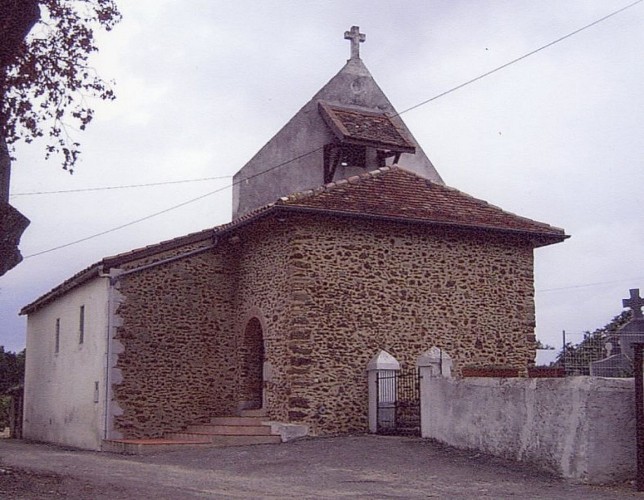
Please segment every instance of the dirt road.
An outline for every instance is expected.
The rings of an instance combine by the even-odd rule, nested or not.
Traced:
[[[477,498],[588,499],[643,498],[630,484],[616,487],[594,487],[574,484],[560,480],[530,467],[471,452],[458,451],[432,442],[415,438],[354,436],[300,440],[288,444],[188,450],[136,457],[65,449],[59,447],[0,439],[0,498],[79,498],[115,499],[152,498],[156,499],[197,498],[434,498],[467,499]]]

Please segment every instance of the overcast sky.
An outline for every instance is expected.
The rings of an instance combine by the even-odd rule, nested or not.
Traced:
[[[368,38],[361,46],[361,58],[398,111],[405,110],[540,47],[629,4],[629,0],[322,1],[118,0],[124,19],[112,32],[101,36],[95,66],[104,78],[115,80],[116,102],[96,104],[96,119],[78,138],[83,147],[82,160],[72,177],[54,161],[43,160],[43,143],[20,147],[13,167],[11,203],[32,221],[20,243],[25,261],[0,279],[0,344],[13,351],[25,347],[25,319],[17,316],[18,310],[78,271],[104,257],[230,221],[231,215],[231,178],[347,61],[350,48],[342,33],[356,24]],[[401,115],[447,184],[517,214],[564,228],[572,237],[563,243],[535,250],[535,279],[538,339],[560,347],[562,330],[580,332],[601,327],[622,310],[621,301],[632,287],[644,289],[644,2],[473,84]],[[33,255],[128,223],[209,193],[214,194],[134,225],[56,251]],[[23,193],[158,183],[213,177],[221,179],[159,186],[59,194],[19,195]]]

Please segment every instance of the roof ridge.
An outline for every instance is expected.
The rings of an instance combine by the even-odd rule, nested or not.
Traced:
[[[336,180],[329,183],[318,186],[318,187],[296,192],[279,198],[280,199],[270,205],[276,204],[281,204],[289,202],[301,200],[351,184],[356,184],[364,181],[368,179],[373,178],[388,172],[399,169],[397,165],[383,167],[346,178]]]

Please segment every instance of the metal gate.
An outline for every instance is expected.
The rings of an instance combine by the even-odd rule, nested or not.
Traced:
[[[383,370],[378,372],[376,379],[377,389],[377,430],[378,434],[399,435],[420,435],[420,378],[418,370],[412,370],[407,373],[391,370]]]

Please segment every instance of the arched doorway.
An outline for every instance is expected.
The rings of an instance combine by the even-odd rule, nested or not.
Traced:
[[[254,317],[247,323],[244,332],[240,358],[241,364],[241,409],[258,409],[262,408],[263,402],[263,375],[264,353],[263,332],[261,324],[258,318]]]

